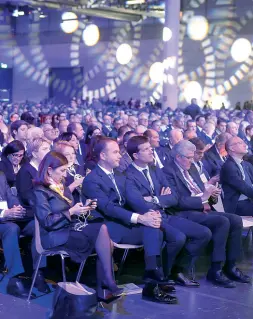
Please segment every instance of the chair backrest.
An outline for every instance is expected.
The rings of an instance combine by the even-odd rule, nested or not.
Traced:
[[[38,254],[42,254],[44,251],[44,250],[41,244],[40,232],[40,228],[38,220],[36,216],[37,215],[34,215],[35,225],[35,242],[36,252],[37,250]]]

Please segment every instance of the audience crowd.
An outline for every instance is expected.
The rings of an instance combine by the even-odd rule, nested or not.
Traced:
[[[97,291],[100,298],[106,299],[105,290],[115,297],[122,295],[122,290],[117,287],[112,275],[112,242],[123,244],[144,245],[145,261],[143,298],[154,302],[177,303],[177,297],[170,294],[175,292],[174,284],[178,284],[187,287],[199,287],[199,283],[189,276],[189,271],[206,247],[210,246],[211,261],[206,277],[208,281],[225,288],[236,288],[236,282],[251,283],[251,278],[242,272],[237,265],[242,249],[241,244],[243,224],[241,216],[253,216],[253,143],[253,112],[251,108],[227,110],[223,107],[215,111],[207,106],[201,110],[195,99],[183,110],[162,110],[160,103],[141,105],[140,101],[131,100],[127,103],[116,99],[109,101],[84,101],[73,99],[69,106],[56,106],[52,103],[0,105],[0,138],[1,150],[0,173],[0,233],[7,271],[7,293],[26,299],[28,291],[21,276],[24,272],[19,247],[19,235],[31,237],[31,253],[35,270],[39,256],[35,243],[35,223],[39,224],[41,244],[44,249],[61,249],[68,252],[72,260],[81,263],[95,249],[97,253]],[[51,291],[44,278],[43,268],[48,265],[44,256],[34,286],[41,292]],[[161,259],[163,248],[165,252]]]

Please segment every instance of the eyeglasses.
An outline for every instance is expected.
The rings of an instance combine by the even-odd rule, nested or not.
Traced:
[[[194,160],[194,156],[186,156],[182,154],[179,154],[180,156],[192,161]]]
[[[23,154],[12,154],[11,153],[12,157],[19,158],[21,158],[25,155]]]

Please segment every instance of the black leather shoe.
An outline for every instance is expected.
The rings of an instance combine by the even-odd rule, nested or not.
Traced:
[[[176,304],[178,303],[178,299],[175,297],[163,292],[159,287],[158,285],[150,283],[146,284],[145,285],[142,292],[142,299],[145,300],[158,303],[169,304]]]
[[[40,269],[37,274],[37,276],[35,281],[34,288],[35,286],[38,290],[39,291],[43,293],[49,293],[51,292],[50,288],[46,282],[42,271]]]
[[[218,272],[214,272],[211,270],[209,270],[207,276],[207,280],[211,282],[215,285],[221,286],[225,288],[234,288],[236,287],[235,283],[225,276],[222,270],[216,271]]]
[[[171,276],[173,280],[174,279],[176,284],[186,287],[193,288],[197,288],[201,285],[197,282],[198,281],[192,280],[188,278],[182,273],[176,273],[178,274],[174,274]]]
[[[120,288],[119,289],[116,285],[114,289],[109,289],[107,286],[103,285],[97,287],[97,296],[99,301],[102,301],[109,302],[123,295],[124,295],[124,289]]]
[[[244,275],[240,269],[236,267],[233,267],[232,269],[228,271],[224,269],[223,270],[225,275],[231,280],[243,283],[251,283],[252,280],[251,279],[248,275]]]
[[[19,278],[18,278],[12,277],[14,278],[10,278],[8,283],[7,286],[7,293],[16,297],[24,299],[27,299],[29,294],[29,290],[25,287],[23,281]],[[35,294],[32,293],[31,298],[35,298],[36,297]]]
[[[146,270],[143,277],[144,282],[150,283],[149,282],[155,283],[162,284],[168,283],[168,279],[165,277],[164,276],[162,272],[159,268],[157,268],[153,270]]]
[[[168,293],[176,293],[176,290],[174,286],[169,284],[158,284],[159,287],[163,292]]]

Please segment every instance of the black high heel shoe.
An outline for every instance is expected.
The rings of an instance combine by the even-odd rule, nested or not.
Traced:
[[[108,302],[113,300],[123,295],[124,293],[124,289],[120,288],[119,288],[115,285],[116,286],[112,287],[111,288],[104,284],[103,284],[97,287],[97,293],[98,299],[99,301],[103,301]]]

